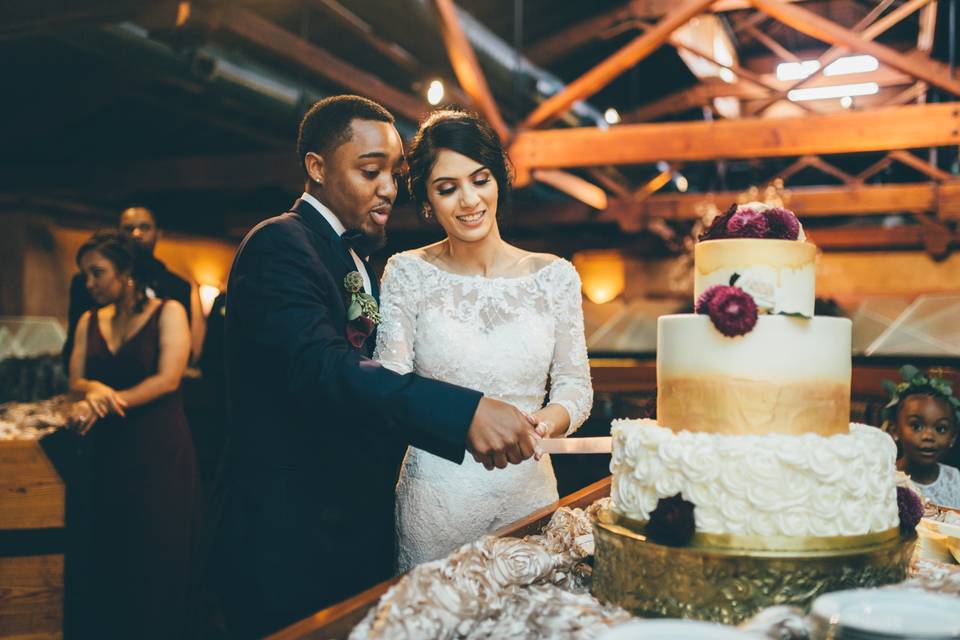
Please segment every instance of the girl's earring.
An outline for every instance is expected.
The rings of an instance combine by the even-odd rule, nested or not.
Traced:
[[[430,219],[432,215],[431,210],[429,206],[425,206],[423,212],[424,210],[424,214],[423,214],[425,219]]]

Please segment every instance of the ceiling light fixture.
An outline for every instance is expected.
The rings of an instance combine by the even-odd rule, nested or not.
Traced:
[[[879,89],[878,83],[874,82],[868,82],[864,83],[847,84],[797,89],[792,90],[788,92],[788,99],[795,102],[804,101],[826,99],[834,99],[846,97],[872,95],[878,93]]]
[[[430,104],[436,106],[441,102],[444,96],[444,88],[443,83],[439,80],[433,80],[430,84],[427,93],[427,99]]]

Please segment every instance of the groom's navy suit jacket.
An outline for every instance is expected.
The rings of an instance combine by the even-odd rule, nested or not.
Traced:
[[[391,576],[394,557],[394,485],[407,443],[459,463],[463,459],[466,434],[482,394],[438,381],[391,372],[370,359],[374,336],[356,350],[345,339],[348,296],[342,280],[357,268],[341,239],[313,206],[299,199],[292,211],[261,223],[246,236],[236,255],[228,283],[226,313],[226,375],[228,412],[227,501],[219,538],[227,561],[224,572],[228,615],[251,636],[272,631]]]

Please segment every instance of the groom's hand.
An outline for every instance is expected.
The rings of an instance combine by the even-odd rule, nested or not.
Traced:
[[[483,396],[480,401],[467,434],[466,446],[476,461],[482,463],[489,470],[495,468],[505,468],[508,463],[517,464],[533,456],[535,451],[534,428],[536,421],[515,407],[507,403]]]

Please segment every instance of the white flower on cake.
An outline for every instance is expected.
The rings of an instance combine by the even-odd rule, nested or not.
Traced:
[[[768,268],[748,268],[738,275],[733,285],[751,295],[759,308],[770,313],[777,313],[782,312],[778,303],[778,289],[776,285],[776,279],[777,273]]]

